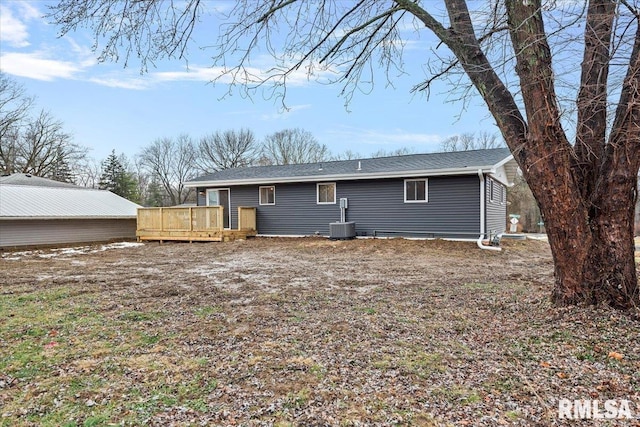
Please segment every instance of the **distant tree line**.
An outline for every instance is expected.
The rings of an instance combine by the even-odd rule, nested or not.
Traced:
[[[261,165],[282,165],[363,158],[361,154],[348,150],[338,155],[332,154],[327,146],[318,142],[310,132],[297,128],[280,130],[267,136],[260,142],[250,129],[215,131],[196,140],[187,134],[158,138],[145,147],[131,160],[113,150],[109,156],[98,164],[88,157],[88,149],[72,142],[71,135],[64,131],[62,123],[44,110],[34,113],[34,98],[27,95],[22,86],[0,73],[0,170],[1,174],[26,173],[79,185],[107,190],[145,206],[172,206],[195,201],[195,195],[183,184],[199,175],[231,168]],[[532,194],[523,178],[519,176],[515,186],[508,192],[509,212],[521,215],[521,223],[525,231],[537,231],[540,214]],[[441,143],[441,151],[459,151],[503,147],[506,143],[495,134],[482,132],[450,136]],[[402,148],[391,151],[380,150],[366,157],[381,157],[414,154],[410,148]]]
[[[34,98],[27,95],[23,87],[0,72],[0,173],[4,174],[19,173],[28,173],[65,182],[73,182],[73,171],[82,168],[88,149],[73,143],[70,135],[64,131],[62,122],[56,119],[50,112],[43,110],[36,111]]]

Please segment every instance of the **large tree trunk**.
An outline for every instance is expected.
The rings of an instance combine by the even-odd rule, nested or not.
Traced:
[[[552,298],[557,305],[605,303],[617,308],[626,309],[640,305],[640,295],[635,268],[633,234],[633,215],[636,197],[635,183],[639,165],[640,88],[639,43],[637,39],[630,56],[630,66],[622,89],[617,113],[608,142],[606,138],[606,113],[607,103],[606,80],[610,58],[608,49],[615,8],[608,0],[595,0],[590,3],[585,34],[585,51],[578,104],[578,125],[576,142],[571,146],[562,128],[556,100],[550,50],[545,35],[539,2],[525,2],[510,0],[507,4],[510,26],[527,118],[528,128],[523,141],[508,141],[540,206],[546,225],[555,265],[555,286]]]
[[[582,300],[588,303],[605,302],[616,308],[627,309],[635,306],[640,308],[640,289],[638,285],[634,255],[634,211],[637,194],[636,185],[637,174],[627,169],[615,168],[608,171],[606,178],[601,181],[603,186],[607,186],[607,197],[600,198],[591,211],[590,224],[593,237],[583,275],[584,286],[586,294]],[[563,296],[554,294],[558,303],[565,303]]]
[[[508,19],[526,115],[522,115],[518,106],[487,60],[475,35],[465,0],[447,0],[446,4],[452,29],[441,28],[428,16],[421,15],[414,5],[401,2],[439,36],[454,53],[487,104],[537,201],[544,219],[554,261],[555,285],[551,298],[558,305],[603,303],[623,309],[640,305],[640,289],[638,285],[634,257],[633,232],[633,215],[636,196],[636,178],[640,164],[640,53],[640,26],[630,59],[630,67],[622,89],[615,120],[607,142],[607,78],[610,60],[609,46],[616,9],[615,4],[607,0],[592,0],[589,5],[580,91],[577,101],[578,121],[576,141],[573,145],[568,141],[562,126],[555,92],[551,53],[544,28],[540,0],[506,0]]]
[[[554,261],[555,284],[552,296],[553,301],[558,305],[589,304],[607,304],[618,309],[627,309],[640,306],[640,288],[637,281],[634,251],[633,219],[636,196],[636,174],[630,173],[626,176],[619,170],[610,172],[611,178],[602,180],[610,197],[603,199],[597,209],[593,208],[586,212],[588,227],[581,227],[573,222],[583,220],[585,212],[580,212],[578,207],[585,202],[581,197],[565,200],[561,206],[556,206],[556,215],[563,216],[556,219],[544,214],[550,210],[541,206]]]

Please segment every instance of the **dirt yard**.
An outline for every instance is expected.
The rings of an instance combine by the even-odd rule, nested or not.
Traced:
[[[287,239],[258,238],[230,243],[146,243],[2,253],[0,261],[0,425],[96,426],[101,425],[388,426],[392,425],[475,426],[512,425],[578,425],[558,417],[558,399],[629,400],[634,416],[640,415],[640,312],[623,314],[607,308],[555,308],[548,302],[552,284],[552,265],[547,243],[538,241],[504,241],[502,252],[481,251],[472,243],[400,240],[329,241],[317,238]],[[598,425],[640,425],[638,419],[602,420]]]

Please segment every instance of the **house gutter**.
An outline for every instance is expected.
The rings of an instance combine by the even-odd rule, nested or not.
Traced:
[[[338,174],[289,176],[241,179],[189,181],[184,183],[185,187],[191,188],[198,187],[218,187],[234,185],[280,184],[285,183],[316,182],[322,182],[352,180],[362,180],[392,178],[401,178],[442,176],[473,175],[475,171],[475,167],[463,167],[461,168],[433,169],[429,170],[390,171],[368,173],[362,172],[346,174]],[[478,167],[480,170],[486,173],[491,173],[495,170],[492,165]]]
[[[485,191],[485,180],[484,175],[482,169],[478,169],[478,174],[480,182],[480,235],[476,243],[479,248],[485,250],[501,251],[502,249],[500,247],[490,246],[486,246],[481,243],[486,233],[485,226],[485,200],[486,196]]]

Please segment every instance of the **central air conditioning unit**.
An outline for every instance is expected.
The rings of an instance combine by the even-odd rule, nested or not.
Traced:
[[[348,198],[341,198],[340,201],[341,218],[339,222],[330,223],[330,234],[329,238],[332,240],[339,240],[352,239],[356,237],[355,222],[346,222],[346,211],[348,208]]]
[[[330,224],[330,234],[329,238],[332,240],[341,240],[352,239],[356,237],[355,222],[335,222]]]

